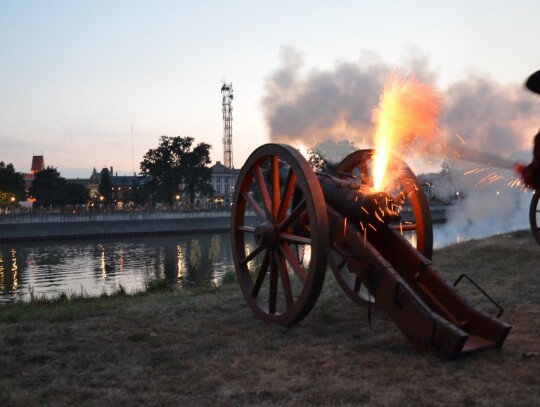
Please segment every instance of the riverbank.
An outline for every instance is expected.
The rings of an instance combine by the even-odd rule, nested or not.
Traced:
[[[375,309],[371,310],[372,329],[368,322],[368,309],[354,305],[340,290],[329,271],[321,297],[311,314],[299,324],[291,328],[268,325],[252,315],[236,284],[226,284],[216,288],[153,293],[135,296],[119,295],[111,297],[31,305],[12,305],[0,307],[0,405],[15,406],[188,405],[274,405],[287,406],[310,405],[479,405],[540,405],[540,339],[540,280],[538,276],[539,249],[527,230],[435,250],[433,262],[450,282],[463,272],[469,274],[503,305],[505,312],[502,319],[514,326],[501,351],[487,351],[452,361],[419,353],[412,348],[386,315]]]
[[[70,240],[86,238],[113,238],[124,237],[195,234],[200,233],[224,233],[230,231],[231,211],[203,211],[191,212],[169,211],[158,211],[154,212],[115,212],[72,214],[21,214],[0,216],[0,243],[5,242],[55,240]],[[443,206],[431,207],[431,215],[434,224],[445,222],[447,207]],[[411,210],[403,210],[402,215],[404,222],[413,220]],[[254,224],[257,219],[255,215],[248,213],[245,222]]]

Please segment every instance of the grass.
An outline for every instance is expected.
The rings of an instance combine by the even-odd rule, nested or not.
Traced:
[[[435,252],[434,263],[451,282],[462,272],[469,274],[506,308],[502,319],[514,326],[501,351],[488,351],[451,361],[415,351],[383,312],[372,309],[372,329],[368,325],[366,308],[355,306],[340,290],[329,272],[322,295],[311,314],[298,325],[288,328],[267,324],[253,316],[234,280],[234,274],[223,278],[228,284],[207,289],[174,291],[159,285],[137,295],[118,293],[96,299],[77,297],[0,307],[0,406],[75,406],[128,405],[170,406],[231,405],[368,405],[372,406],[405,405],[540,406],[540,271],[539,267],[540,249],[527,233],[515,233],[449,247]],[[471,290],[472,301],[482,300]]]

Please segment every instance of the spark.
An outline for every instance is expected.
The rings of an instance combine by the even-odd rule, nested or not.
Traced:
[[[455,133],[455,135],[464,145],[466,144],[462,137],[457,133]]]
[[[366,247],[367,233],[367,229],[364,229],[364,248]]]
[[[516,178],[509,181],[508,185],[510,188],[514,188],[520,186],[521,184],[521,180],[520,178]]]
[[[344,227],[343,232],[344,236],[346,236],[347,224],[347,219],[345,216],[344,221]]]
[[[495,171],[494,171],[489,174],[485,176],[477,182],[475,186],[477,187],[482,184],[485,183],[489,185],[499,180],[504,178],[503,176],[499,174]]]
[[[384,222],[383,220],[377,212],[374,212],[376,218],[382,223],[384,223]]]
[[[368,227],[369,226],[375,231],[377,231],[377,229],[370,223],[368,223]]]
[[[367,215],[369,215],[369,211],[367,211],[362,205],[361,208]]]
[[[475,168],[471,170],[465,172],[464,175],[474,174],[484,171],[484,168]]]

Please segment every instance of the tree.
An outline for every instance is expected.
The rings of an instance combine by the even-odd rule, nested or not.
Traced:
[[[14,167],[11,163],[6,166],[4,162],[0,160],[0,204],[4,204],[12,202],[13,200],[20,201],[25,199],[25,189],[23,177],[21,173],[15,171]]]
[[[146,204],[150,201],[149,192],[147,186],[143,183],[136,179],[133,182],[131,186],[132,190],[132,198],[134,203],[138,206],[142,206]]]
[[[80,184],[72,182],[66,182],[64,186],[63,191],[61,198],[61,204],[66,205],[82,205],[87,203],[89,196],[89,192],[87,188]]]
[[[110,203],[112,196],[112,190],[113,186],[112,184],[111,175],[108,169],[104,168],[101,172],[100,177],[100,182],[98,188],[98,192],[101,198],[103,196],[103,200],[100,198],[100,202],[102,202],[106,204]]]
[[[311,166],[317,171],[329,173],[333,173],[341,161],[348,155],[357,150],[353,142],[346,140],[336,141],[330,140],[326,140],[317,144],[312,148],[308,150],[308,160]]]
[[[36,205],[42,207],[62,205],[64,204],[64,198],[66,181],[54,167],[47,167],[47,168],[36,173],[29,190],[29,195],[36,199]]]
[[[154,201],[174,203],[177,195],[183,192],[187,193],[191,204],[193,204],[196,192],[207,193],[212,190],[209,184],[211,177],[211,170],[207,165],[211,163],[210,156],[211,145],[204,143],[199,143],[192,149],[194,139],[190,137],[172,137],[162,136],[157,149],[150,149],[145,155],[140,165],[141,173],[149,177],[147,185],[152,193]],[[180,190],[183,183],[184,189]]]

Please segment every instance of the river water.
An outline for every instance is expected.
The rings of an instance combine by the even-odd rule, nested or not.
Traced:
[[[155,279],[165,279],[183,286],[200,286],[210,284],[219,284],[224,273],[229,270],[234,271],[229,234],[212,235],[202,234],[195,236],[179,236],[84,240],[64,242],[46,242],[6,243],[0,244],[0,303],[29,300],[30,295],[52,297],[61,293],[97,296],[103,293],[110,293],[122,286],[128,293],[143,289],[147,283]]]
[[[28,301],[31,297],[31,293],[36,296],[54,297],[62,293],[94,296],[114,292],[121,285],[126,292],[131,293],[144,289],[146,284],[156,279],[165,279],[182,287],[206,286],[212,284],[219,284],[225,272],[234,270],[229,234],[202,234],[187,236],[147,237],[112,239],[99,239],[57,242],[0,243],[0,304],[18,301]],[[436,248],[473,238],[481,238],[488,234],[463,236],[443,225],[434,225],[434,244]],[[405,236],[412,244],[416,244],[415,235]]]

